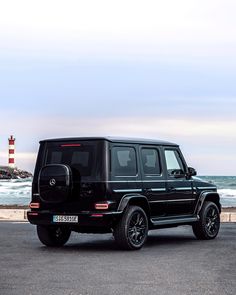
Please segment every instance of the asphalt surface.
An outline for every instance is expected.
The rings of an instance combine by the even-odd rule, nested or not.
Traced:
[[[166,294],[174,295],[197,294],[201,295],[208,294],[236,294],[236,223],[222,224],[221,230],[217,239],[210,241],[199,241],[194,238],[190,227],[181,227],[173,229],[158,230],[150,232],[147,243],[140,251],[122,251],[118,249],[111,235],[90,235],[73,233],[68,243],[63,248],[57,249],[48,248],[40,244],[36,235],[35,227],[27,223],[0,222],[0,295],[20,295],[37,294],[57,295],[100,294]]]

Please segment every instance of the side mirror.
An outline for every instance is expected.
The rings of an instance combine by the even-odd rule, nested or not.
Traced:
[[[192,167],[188,167],[188,174],[191,178],[191,176],[196,176],[197,175],[197,171],[193,168]]]

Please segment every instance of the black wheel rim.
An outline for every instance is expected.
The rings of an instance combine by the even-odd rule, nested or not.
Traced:
[[[219,214],[217,209],[211,206],[207,212],[206,217],[206,230],[209,236],[214,236],[218,233],[220,221]]]
[[[145,240],[147,233],[147,222],[145,217],[143,213],[141,212],[134,212],[131,217],[130,220],[128,228],[128,237],[131,243],[134,245],[138,246],[142,244]]]

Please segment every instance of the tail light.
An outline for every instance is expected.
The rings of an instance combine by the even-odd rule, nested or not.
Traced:
[[[102,202],[98,203],[95,203],[95,209],[98,210],[107,210],[109,207],[109,203],[107,202]]]
[[[30,208],[33,209],[39,209],[40,207],[40,203],[35,203],[31,202],[29,205]]]

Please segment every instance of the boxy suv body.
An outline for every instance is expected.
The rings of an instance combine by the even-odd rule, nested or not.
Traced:
[[[194,169],[187,166],[178,145],[169,142],[141,139],[126,139],[105,137],[73,138],[47,140],[41,141],[32,186],[32,200],[30,204],[31,209],[28,213],[28,219],[32,224],[36,224],[38,236],[41,242],[48,246],[61,246],[66,243],[72,231],[88,233],[105,233],[112,232],[118,245],[125,249],[140,249],[146,241],[148,230],[183,225],[191,225],[195,236],[199,239],[212,239],[217,236],[220,225],[220,214],[221,210],[220,199],[215,186],[195,177],[196,173]]]

